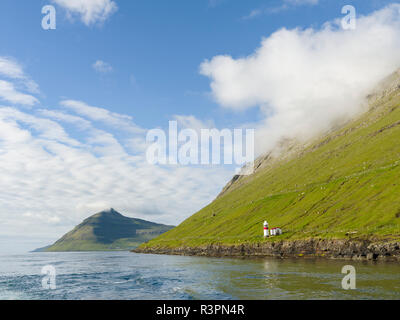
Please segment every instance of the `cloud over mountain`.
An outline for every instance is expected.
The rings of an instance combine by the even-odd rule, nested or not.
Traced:
[[[259,107],[265,118],[255,125],[258,127],[258,151],[270,150],[283,137],[301,137],[308,138],[312,135],[328,128],[337,120],[350,117],[359,111],[364,98],[379,81],[400,66],[400,5],[393,4],[368,16],[358,17],[356,30],[343,30],[339,19],[325,24],[319,29],[280,29],[262,40],[260,47],[252,54],[246,57],[234,58],[228,55],[217,56],[201,64],[200,72],[210,78],[212,93],[215,99],[222,107],[237,111],[243,111],[249,108]]]

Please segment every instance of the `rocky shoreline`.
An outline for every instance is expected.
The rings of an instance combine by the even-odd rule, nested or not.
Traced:
[[[174,255],[195,256],[222,257],[276,257],[280,258],[293,257],[321,257],[335,259],[370,260],[400,261],[400,242],[374,242],[367,240],[335,240],[312,239],[308,240],[303,240],[283,241],[235,245],[218,245],[212,244],[204,246],[194,247],[178,247],[174,248],[162,247],[146,247],[132,250],[137,253]]]

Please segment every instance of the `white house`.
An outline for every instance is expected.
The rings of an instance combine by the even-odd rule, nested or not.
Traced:
[[[282,234],[283,233],[281,228],[279,227],[269,229],[269,223],[268,225],[267,221],[264,221],[263,228],[264,226],[264,238],[271,236],[277,236]]]

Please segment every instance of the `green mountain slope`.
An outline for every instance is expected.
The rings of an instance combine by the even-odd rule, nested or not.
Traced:
[[[126,250],[135,248],[142,243],[151,239],[169,230],[174,227],[154,223],[139,219],[129,218],[122,215],[113,209],[95,214],[88,218],[52,245],[43,249],[47,252],[64,251],[91,251],[114,250]]]
[[[277,158],[270,154],[264,156],[256,161],[257,171],[252,176],[235,177],[225,188],[217,199],[174,229],[145,244],[140,248],[159,247],[198,246],[208,244],[228,244],[249,243],[262,241],[262,221],[267,220],[271,227],[282,227],[284,234],[267,241],[317,238],[328,239],[358,238],[375,240],[400,239],[400,72],[396,72],[381,85],[381,89],[369,96],[369,109],[363,114],[341,127],[306,145],[290,145],[284,154]]]

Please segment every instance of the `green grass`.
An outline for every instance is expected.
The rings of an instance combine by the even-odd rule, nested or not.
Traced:
[[[210,244],[235,244],[264,241],[262,237],[262,221],[267,220],[271,227],[278,226],[283,228],[284,234],[267,241],[319,238],[329,239],[348,238],[371,239],[379,241],[400,239],[400,97],[398,90],[371,104],[369,111],[341,128],[313,142],[301,151],[289,158],[275,161],[252,175],[240,179],[223,195],[175,228],[143,245],[143,247],[156,247],[200,246]]]

